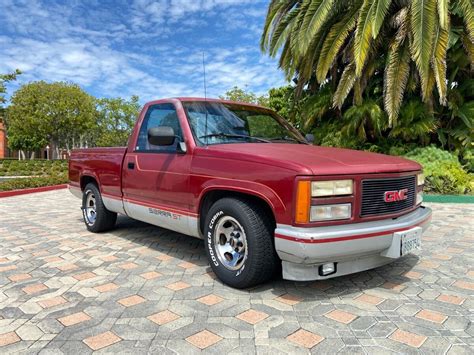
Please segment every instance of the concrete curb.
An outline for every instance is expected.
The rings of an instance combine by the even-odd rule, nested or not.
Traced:
[[[10,197],[15,196],[34,193],[41,192],[63,189],[67,188],[68,184],[60,184],[62,185],[44,186],[45,187],[30,188],[18,190],[4,191],[0,191],[0,198]]]

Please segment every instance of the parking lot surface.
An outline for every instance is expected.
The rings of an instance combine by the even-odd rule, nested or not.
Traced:
[[[381,268],[327,281],[298,283],[278,279],[250,290],[234,290],[217,281],[206,260],[202,241],[181,235],[119,216],[116,230],[102,234],[92,234],[86,230],[81,218],[80,201],[63,190],[0,199],[0,353],[90,353],[94,351],[108,353],[185,353],[204,352],[225,354],[250,353],[403,353],[474,354],[474,205],[433,204],[433,224],[423,238],[423,250]]]

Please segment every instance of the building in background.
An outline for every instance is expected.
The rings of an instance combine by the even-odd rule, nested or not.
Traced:
[[[8,151],[7,144],[6,129],[4,125],[3,121],[0,117],[0,159],[4,158],[9,156]]]

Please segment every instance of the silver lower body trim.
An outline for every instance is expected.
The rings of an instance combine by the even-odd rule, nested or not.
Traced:
[[[200,232],[199,221],[197,217],[190,216],[178,213],[171,212],[159,208],[149,207],[127,201],[120,198],[113,198],[107,195],[101,195],[105,207],[110,211],[122,214],[141,221],[160,227],[201,239],[203,238]],[[83,192],[79,187],[68,185],[69,191],[76,197],[82,200],[83,196]]]
[[[102,195],[102,200],[104,204],[105,207],[110,211],[122,214],[126,214],[125,211],[122,200],[120,199],[112,198]]]
[[[78,198],[82,200],[83,194],[82,190],[78,187],[70,185],[68,185],[68,189],[71,194]]]
[[[202,238],[199,232],[198,219],[197,217],[189,216],[164,210],[157,208],[145,206],[124,200],[123,204],[125,212],[129,217],[167,229],[202,239]]]

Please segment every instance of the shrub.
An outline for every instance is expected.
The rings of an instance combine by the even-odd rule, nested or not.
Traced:
[[[462,155],[461,158],[463,160],[465,168],[468,172],[473,173],[474,173],[474,154],[473,150],[465,150]]]
[[[22,189],[39,187],[57,185],[63,184],[68,182],[68,177],[64,174],[53,176],[47,176],[27,178],[17,178],[4,181],[0,183],[0,191],[6,191]]]
[[[55,175],[67,172],[68,164],[66,160],[25,160],[21,161],[15,160],[0,160],[0,176],[42,176]]]
[[[68,168],[68,163],[64,160],[25,160],[21,161],[15,160],[7,160],[0,160],[0,176],[30,176],[27,178],[21,178],[11,179],[0,182],[0,191],[6,191],[19,189],[39,187],[62,184],[68,182],[68,176],[67,172]]]
[[[360,141],[355,137],[350,138],[343,136],[341,131],[342,127],[340,122],[335,123],[326,123],[318,127],[311,132],[314,136],[315,140],[314,144],[324,146],[345,148],[354,149],[360,149]]]
[[[470,174],[464,170],[457,157],[449,152],[440,149],[433,146],[430,147],[418,148],[406,154],[405,157],[416,161],[423,166],[425,178],[425,192],[444,194],[465,194],[473,191],[474,183],[474,175]]]

